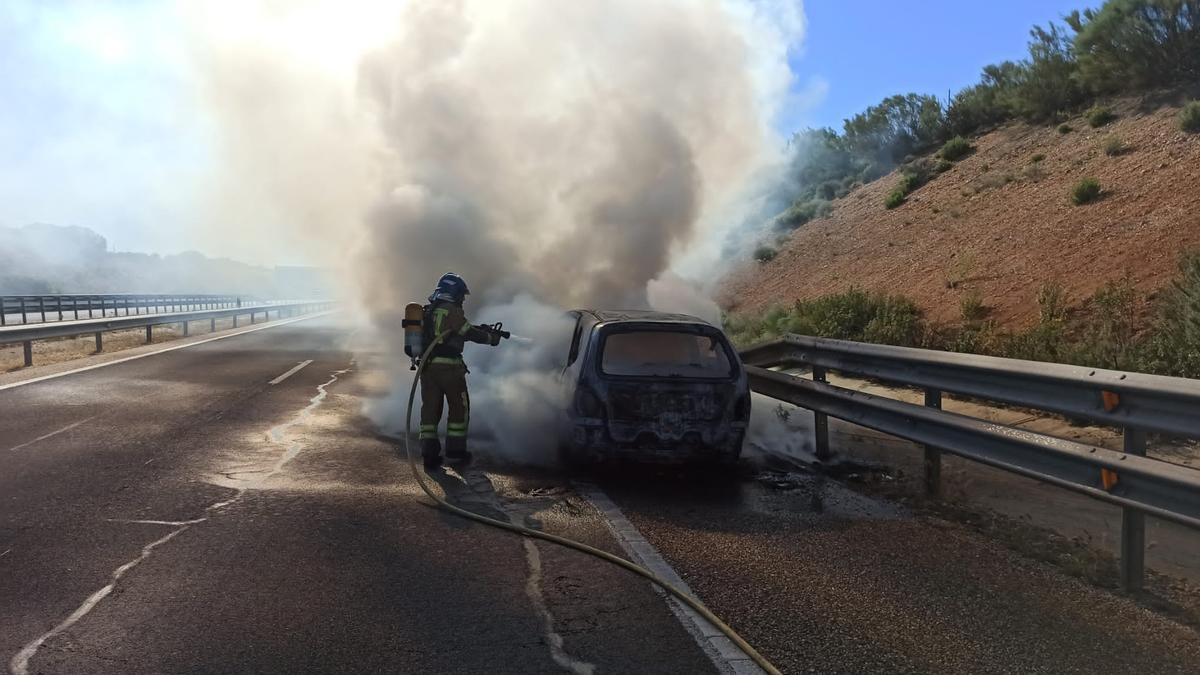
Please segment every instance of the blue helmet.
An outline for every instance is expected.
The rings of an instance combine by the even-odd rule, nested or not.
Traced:
[[[470,292],[464,279],[456,273],[451,272],[447,272],[440,278],[434,291],[430,296],[429,301],[446,300],[457,303],[461,303]]]

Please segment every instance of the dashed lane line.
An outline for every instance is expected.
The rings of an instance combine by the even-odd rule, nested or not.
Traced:
[[[279,384],[292,375],[314,362],[311,359],[303,361],[279,376],[271,380],[268,384],[275,385]]]
[[[98,416],[93,414],[93,416],[80,420],[57,430],[48,433],[22,444],[9,448],[9,452],[20,450],[39,442],[76,428]]]

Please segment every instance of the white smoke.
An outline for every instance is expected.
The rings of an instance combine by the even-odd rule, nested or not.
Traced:
[[[566,352],[561,309],[575,306],[642,307],[683,311],[719,320],[707,286],[721,272],[716,259],[696,260],[695,250],[710,255],[750,176],[773,159],[780,145],[770,125],[792,82],[786,56],[804,29],[800,2],[713,0],[510,0],[411,0],[380,21],[370,53],[347,58],[345,35],[323,34],[310,4],[290,12],[272,3],[255,10],[271,35],[312,32],[307,53],[293,61],[287,39],[207,40],[199,51],[209,65],[206,82],[233,160],[220,192],[233,212],[286,223],[291,235],[344,265],[348,287],[393,356],[396,392],[408,393],[406,363],[397,337],[404,304],[423,300],[443,271],[462,273],[473,290],[467,314],[474,322],[499,320],[534,342],[470,349],[474,429],[490,430],[509,451],[531,440],[522,430],[541,429],[558,393],[553,368]],[[372,407],[372,416],[393,429],[403,417],[394,397]],[[691,253],[689,270],[701,270],[709,278],[681,278],[674,264]],[[326,47],[338,55],[327,68],[313,68],[309,61]]]

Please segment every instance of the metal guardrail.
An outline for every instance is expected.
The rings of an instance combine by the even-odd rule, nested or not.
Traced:
[[[947,452],[1112,503],[1123,508],[1121,560],[1122,584],[1129,590],[1140,588],[1144,577],[1144,514],[1148,514],[1200,529],[1200,471],[1144,457],[1147,431],[1200,438],[1200,381],[1056,364],[843,341],[794,335],[742,351],[753,391],[814,411],[817,458],[829,458],[827,416],[834,417],[921,444],[925,447],[925,489],[939,495],[941,452]],[[943,391],[1057,413],[1124,429],[1124,452],[1104,449],[940,410]],[[826,384],[828,369],[924,389],[924,406]],[[812,368],[812,381],[765,368],[797,366]]]
[[[57,321],[0,327],[0,345],[22,343],[24,352],[24,363],[26,367],[33,365],[32,342],[39,340],[95,334],[96,353],[104,350],[102,333],[144,327],[146,332],[146,342],[151,343],[153,326],[169,324],[181,324],[184,336],[188,335],[190,322],[209,320],[211,331],[216,329],[216,319],[233,318],[233,326],[237,328],[239,316],[248,315],[252,324],[260,313],[268,321],[272,312],[276,312],[278,318],[331,308],[335,303],[328,301],[308,301],[265,305],[257,305],[184,312],[157,313],[70,321]]]
[[[0,326],[52,321],[76,320],[99,317],[186,311],[240,307],[244,304],[266,304],[252,297],[231,295],[164,294],[45,294],[41,295],[0,295]]]

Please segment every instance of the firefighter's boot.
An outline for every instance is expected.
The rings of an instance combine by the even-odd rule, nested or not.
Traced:
[[[437,438],[430,439],[421,439],[421,448],[424,467],[427,471],[435,470],[442,465],[441,446]]]
[[[473,457],[466,447],[466,438],[461,436],[452,436],[447,438],[446,447],[446,461],[453,466],[461,468],[466,466],[471,462]]]

